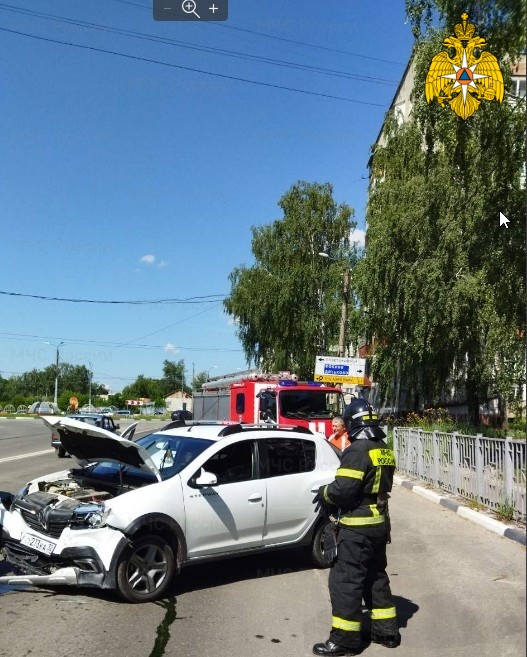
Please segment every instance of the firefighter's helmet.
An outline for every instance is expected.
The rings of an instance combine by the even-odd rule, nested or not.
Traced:
[[[362,430],[368,438],[375,440],[379,440],[387,436],[379,426],[380,422],[376,412],[366,400],[361,398],[356,398],[347,406],[344,412],[343,417],[349,439],[353,440]]]

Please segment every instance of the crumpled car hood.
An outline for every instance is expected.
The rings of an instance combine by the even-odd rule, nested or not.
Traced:
[[[71,418],[61,417],[41,417],[42,421],[47,425],[49,429],[58,433],[62,444],[67,452],[78,462],[81,467],[86,467],[89,463],[112,462],[136,468],[155,476],[161,482],[161,476],[158,469],[145,449],[139,445],[123,437],[105,430]]]

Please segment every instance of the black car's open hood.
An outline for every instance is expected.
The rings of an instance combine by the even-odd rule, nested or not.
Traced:
[[[58,433],[64,449],[83,467],[90,463],[103,462],[113,462],[136,468],[153,475],[161,482],[161,475],[146,450],[138,444],[111,432],[71,418],[61,417],[42,417],[43,422],[53,431]]]

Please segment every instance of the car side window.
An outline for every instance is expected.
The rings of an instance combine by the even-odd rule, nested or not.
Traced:
[[[283,438],[270,438],[265,440],[267,454],[265,468],[266,477],[273,477],[313,471],[315,469],[316,453],[315,445],[313,441]]]
[[[218,485],[246,481],[253,479],[253,442],[247,440],[232,444],[222,449],[213,456],[203,465],[203,469],[216,475]]]

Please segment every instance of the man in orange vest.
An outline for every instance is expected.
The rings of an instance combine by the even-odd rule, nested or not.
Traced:
[[[335,416],[332,421],[332,427],[333,433],[329,437],[327,441],[335,447],[342,453],[351,443],[350,443],[344,420],[341,416]]]

